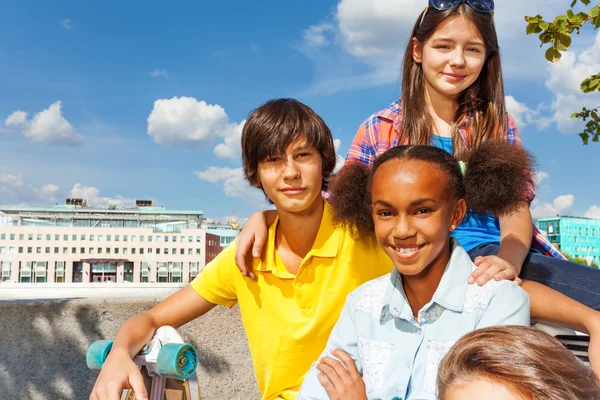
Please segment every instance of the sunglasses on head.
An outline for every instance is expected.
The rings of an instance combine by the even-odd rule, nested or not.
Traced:
[[[463,1],[469,6],[476,11],[484,13],[492,13],[494,10],[494,0],[429,0],[429,5],[435,9],[441,11],[445,11],[459,6]]]

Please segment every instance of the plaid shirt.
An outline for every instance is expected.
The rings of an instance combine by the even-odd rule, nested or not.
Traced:
[[[374,163],[375,158],[389,149],[398,145],[402,122],[402,111],[399,99],[384,109],[370,116],[360,127],[351,145],[346,162],[357,161],[370,165]],[[566,259],[542,234],[534,224],[531,247],[549,256],[561,259]],[[507,133],[504,137],[508,142],[517,146],[522,146],[517,126],[513,118],[508,115],[508,128]],[[470,147],[470,137],[469,130],[464,124],[457,129],[464,142]],[[534,179],[530,179],[527,194],[527,199],[530,203],[535,197]],[[408,138],[401,144],[408,144]]]

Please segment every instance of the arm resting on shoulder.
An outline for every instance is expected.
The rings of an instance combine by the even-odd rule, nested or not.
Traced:
[[[524,261],[530,249],[533,231],[533,223],[528,203],[524,201],[517,211],[507,216],[502,216],[499,218],[501,238],[500,239],[500,247],[497,256],[511,263],[514,268],[517,275],[519,275]]]

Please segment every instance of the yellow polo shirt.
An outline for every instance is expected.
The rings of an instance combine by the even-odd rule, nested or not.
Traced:
[[[333,227],[330,217],[330,206],[325,202],[323,217],[313,246],[301,263],[297,275],[290,274],[281,261],[275,248],[275,234],[278,220],[269,228],[267,240],[260,259],[254,260],[253,267],[257,281],[246,278],[239,271],[234,261],[235,244],[231,245],[218,255],[190,284],[207,301],[229,307],[239,304],[241,315],[254,365],[257,382],[264,399],[295,399],[306,373],[325,347],[328,338],[349,293],[362,283],[390,272],[393,267],[391,260],[383,253],[374,238],[368,241],[354,241],[346,230]]]

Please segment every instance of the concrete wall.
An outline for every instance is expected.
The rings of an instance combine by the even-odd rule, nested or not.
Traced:
[[[86,368],[85,357],[87,347],[95,340],[112,338],[120,325],[129,317],[152,307],[156,301],[76,299],[72,300],[38,301],[5,301],[0,303],[0,398],[7,399],[57,400],[62,399],[87,399],[97,376]],[[217,307],[208,314],[186,325],[179,330],[185,340],[195,345],[199,353],[198,377],[201,387],[203,399],[259,399],[252,365],[237,306],[232,309]],[[1,292],[7,287],[2,285]]]

